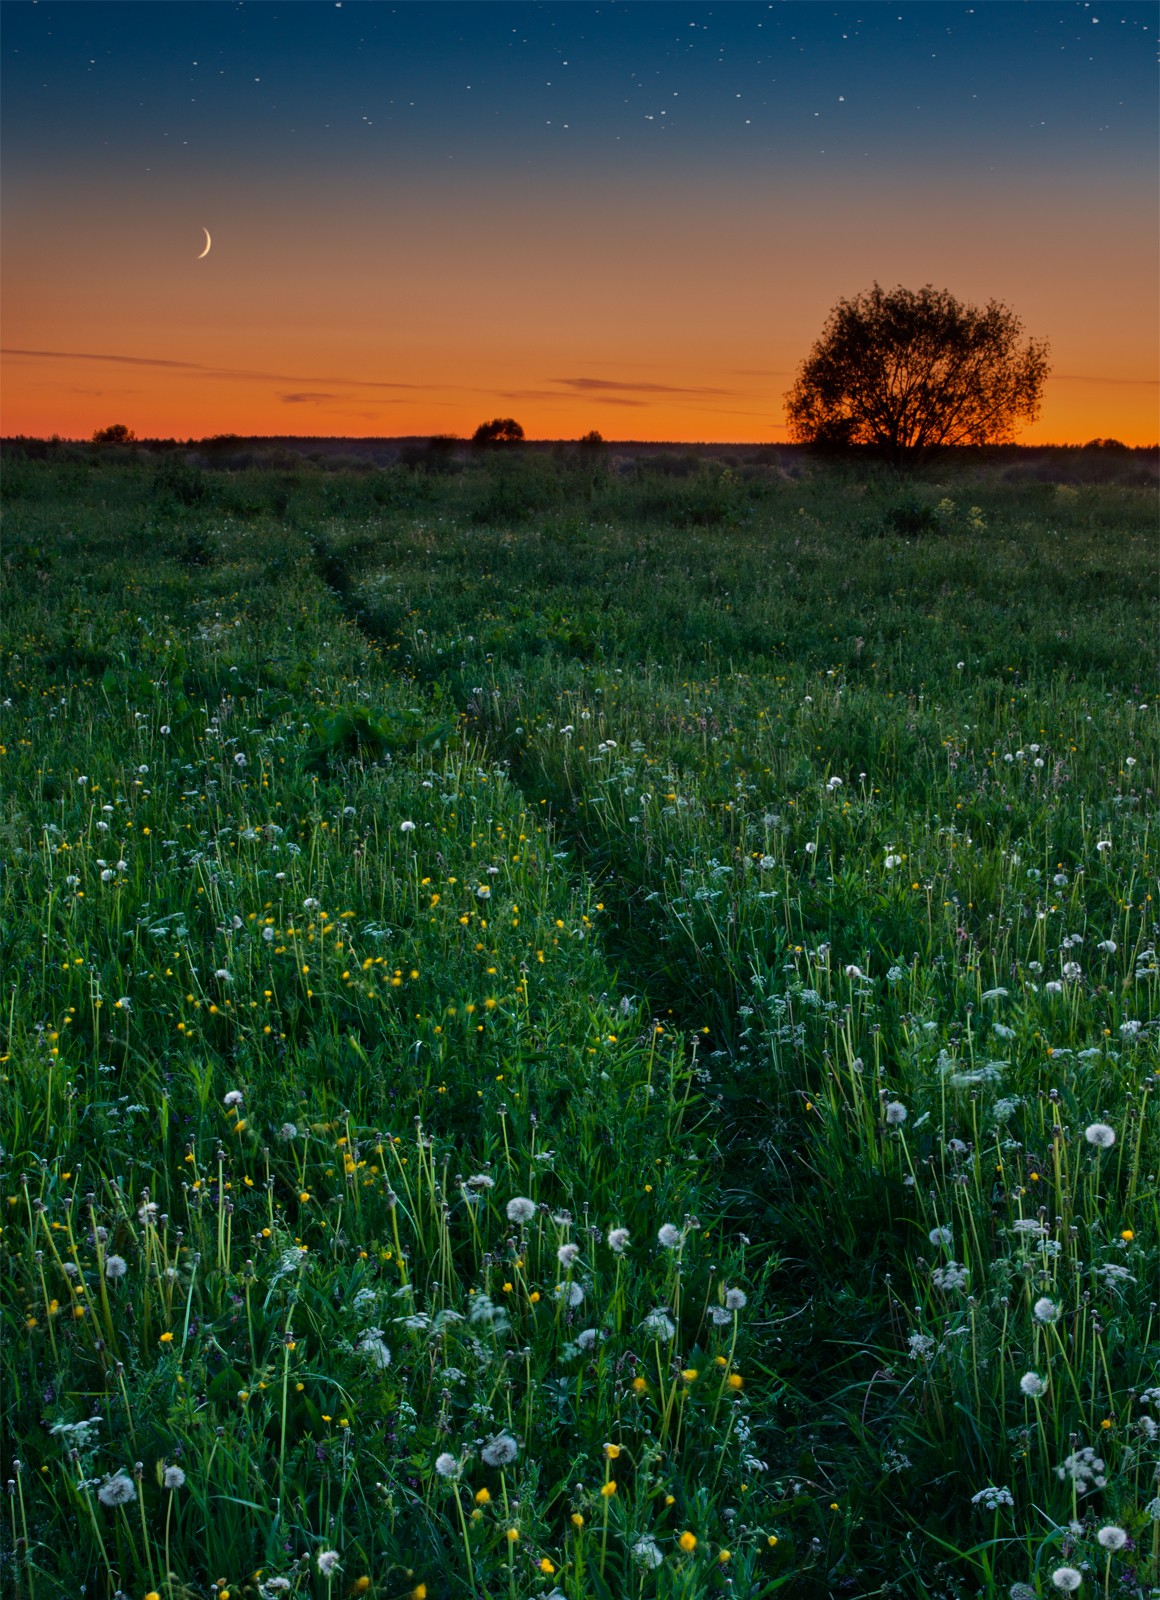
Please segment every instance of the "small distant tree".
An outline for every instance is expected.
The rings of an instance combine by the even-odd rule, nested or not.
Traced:
[[[123,423],[117,423],[106,427],[95,430],[92,436],[92,442],[96,444],[108,444],[121,445],[136,442],[137,437],[134,431]]]
[[[517,444],[523,441],[525,436],[523,428],[515,419],[508,417],[493,419],[480,425],[472,436],[472,443],[477,446],[508,445]]]
[[[874,446],[895,468],[915,467],[949,446],[1009,443],[1017,422],[1035,420],[1048,370],[1048,345],[1032,340],[1021,347],[1022,323],[1012,311],[993,300],[982,310],[926,285],[918,292],[899,287],[885,293],[876,282],[870,292],[838,302],[785,400],[790,434],[795,442],[841,447]]]
[[[600,449],[605,443],[603,436],[598,430],[593,429],[582,435],[578,442],[581,447],[594,450]]]

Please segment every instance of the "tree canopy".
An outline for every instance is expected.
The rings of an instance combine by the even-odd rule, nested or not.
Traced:
[[[93,443],[123,444],[136,442],[136,434],[129,426],[123,423],[116,423],[106,427],[95,430],[92,437]]]
[[[1013,311],[992,299],[982,310],[928,284],[916,292],[899,286],[887,293],[876,282],[870,291],[837,303],[786,399],[790,437],[797,443],[876,447],[894,467],[916,466],[946,447],[1010,442],[1016,423],[1035,420],[1048,367],[1048,344],[1032,340],[1021,346],[1022,323]]]
[[[521,425],[512,417],[494,419],[479,425],[472,436],[472,443],[476,445],[513,444],[523,441],[524,431]]]

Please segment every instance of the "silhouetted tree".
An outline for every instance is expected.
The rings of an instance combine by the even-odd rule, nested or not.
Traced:
[[[123,423],[118,423],[95,430],[92,436],[92,442],[96,444],[125,444],[135,442],[137,437],[134,431]]]
[[[514,418],[507,418],[496,418],[479,426],[472,436],[472,444],[479,446],[518,444],[524,440],[524,429]]]
[[[595,428],[582,435],[578,442],[581,447],[592,449],[598,449],[604,446],[605,442],[602,434]]]
[[[929,283],[917,292],[899,287],[885,293],[875,281],[872,291],[838,303],[785,400],[792,440],[835,447],[873,446],[896,468],[916,466],[947,446],[1009,443],[1016,422],[1035,419],[1048,369],[1048,345],[1032,340],[1020,348],[1021,322],[1011,310],[993,300],[983,309],[960,303],[947,291],[935,291]]]

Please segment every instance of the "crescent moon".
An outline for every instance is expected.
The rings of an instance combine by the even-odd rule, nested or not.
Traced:
[[[205,234],[205,247],[196,259],[202,259],[208,255],[210,251],[212,242],[209,230],[202,227]]]

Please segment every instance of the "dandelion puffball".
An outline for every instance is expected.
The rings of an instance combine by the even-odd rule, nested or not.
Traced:
[[[1019,1382],[1019,1386],[1022,1393],[1029,1398],[1039,1398],[1045,1393],[1048,1386],[1047,1380],[1033,1371],[1029,1371],[1022,1376]]]
[[[615,1253],[619,1254],[623,1252],[630,1239],[630,1234],[628,1229],[621,1227],[610,1230],[607,1239],[608,1245]]]
[[[504,1432],[495,1437],[481,1452],[482,1459],[487,1466],[502,1467],[515,1461],[518,1455],[518,1444],[510,1434]]]
[[[534,1219],[536,1212],[536,1206],[535,1202],[525,1197],[517,1196],[508,1201],[506,1208],[506,1215],[510,1221],[519,1224],[525,1224]]]
[[[174,1465],[169,1465],[164,1468],[163,1479],[163,1484],[166,1489],[177,1490],[184,1486],[186,1479],[186,1474],[181,1467]]]
[[[679,1229],[671,1223],[666,1223],[660,1227],[657,1234],[658,1242],[667,1249],[675,1248],[681,1242],[681,1234]]]
[[[442,1477],[447,1478],[454,1477],[458,1469],[458,1463],[455,1457],[448,1452],[442,1452],[436,1458],[434,1464],[436,1473]]]
[[[1128,1535],[1123,1529],[1115,1525],[1107,1525],[1099,1529],[1097,1536],[1097,1540],[1102,1547],[1110,1551],[1119,1551],[1125,1546],[1128,1540]]]
[[[1099,1149],[1108,1149],[1114,1144],[1116,1136],[1114,1129],[1105,1123],[1094,1123],[1086,1127],[1084,1137],[1088,1143]]]
[[[109,1280],[114,1281],[124,1277],[128,1269],[126,1260],[119,1255],[111,1254],[105,1259],[105,1275]]]
[[[1076,1569],[1069,1566],[1061,1566],[1052,1572],[1052,1582],[1057,1589],[1067,1593],[1073,1593],[1079,1589],[1082,1583],[1082,1574]]]
[[[908,1112],[906,1106],[898,1101],[890,1101],[885,1104],[884,1114],[887,1125],[893,1127],[901,1126],[907,1120]]]
[[[340,1557],[336,1550],[325,1550],[318,1553],[316,1558],[318,1570],[322,1576],[329,1578],[334,1572],[338,1566]]]
[[[1037,1321],[1045,1324],[1054,1322],[1059,1315],[1060,1307],[1049,1298],[1045,1296],[1037,1299],[1032,1308],[1033,1314]]]

